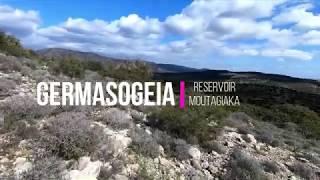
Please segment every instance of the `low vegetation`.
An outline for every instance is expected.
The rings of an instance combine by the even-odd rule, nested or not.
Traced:
[[[146,63],[138,61],[134,61],[125,63],[116,64],[109,62],[103,62],[92,60],[82,61],[71,56],[59,59],[55,59],[45,60],[49,67],[49,71],[53,74],[57,75],[59,74],[63,74],[73,78],[85,78],[85,71],[89,71],[88,70],[96,72],[102,77],[111,77],[118,80],[146,81],[151,79],[152,75],[150,68]]]
[[[192,107],[188,108],[185,110],[178,110],[177,107],[164,107],[160,110],[154,111],[150,118],[150,125],[157,128],[167,132],[173,136],[185,139],[189,142],[193,144],[199,143],[204,146],[212,140],[219,132],[219,128],[222,124],[222,120],[228,115],[229,111],[227,108],[220,108],[200,107],[202,108]]]
[[[35,55],[35,53],[34,52],[30,50],[26,50],[20,43],[19,40],[12,36],[10,36],[4,33],[5,32],[0,32],[0,52],[5,53],[5,54],[20,57],[34,57]]]
[[[255,180],[259,179],[260,180],[268,180],[263,171],[263,168],[257,160],[251,157],[244,152],[238,149],[235,149],[231,156],[230,167],[230,169],[223,179],[238,179]]]
[[[88,118],[84,113],[78,112],[68,112],[59,114],[57,117],[51,119],[46,129],[44,134],[41,135],[38,146],[43,149],[50,154],[58,156],[65,159],[77,159],[82,156],[86,155],[93,152],[98,144],[99,144],[102,137],[99,131],[93,129],[90,125]]]

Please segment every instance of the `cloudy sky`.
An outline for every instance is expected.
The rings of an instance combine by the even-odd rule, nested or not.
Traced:
[[[176,0],[119,0],[115,1],[99,0],[79,0],[75,1],[57,0],[0,0],[0,29],[18,37],[25,46],[36,49],[58,47],[84,51],[91,51],[110,56],[134,58],[140,58],[161,63],[171,63],[200,68],[225,69],[236,71],[256,71],[291,75],[293,76],[320,79],[320,5],[314,0]]]

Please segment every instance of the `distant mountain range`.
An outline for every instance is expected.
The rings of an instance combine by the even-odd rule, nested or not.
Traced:
[[[133,60],[129,60],[125,59],[115,58],[104,56],[95,53],[89,52],[83,52],[65,49],[57,48],[49,48],[47,49],[43,49],[36,51],[37,54],[43,57],[50,58],[60,58],[73,57],[79,60],[86,61],[99,61],[113,63],[128,63],[131,61],[135,61]],[[201,70],[193,68],[182,66],[170,64],[160,64],[142,60],[134,60],[137,61],[142,61],[148,64],[152,67],[153,71],[153,72],[162,73],[172,73],[191,72],[196,72],[201,71]]]
[[[224,70],[215,70],[199,69],[182,66],[178,65],[170,64],[160,64],[152,62],[140,60],[136,60],[144,62],[150,65],[152,69],[155,74],[154,78],[157,80],[179,81],[177,80],[195,81],[195,80],[199,81],[228,80],[243,83],[257,84],[268,85],[292,89],[298,91],[320,94],[320,82],[316,80],[312,80],[308,79],[298,78],[282,75],[261,73],[259,72],[235,72]],[[39,55],[48,58],[58,58],[73,57],[80,60],[87,61],[100,61],[114,63],[128,63],[134,60],[112,58],[89,52],[83,52],[77,51],[58,48],[51,48],[49,49],[44,49],[36,51]]]

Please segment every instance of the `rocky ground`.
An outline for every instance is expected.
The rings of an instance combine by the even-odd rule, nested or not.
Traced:
[[[0,119],[0,179],[59,179],[82,180],[109,179],[119,180],[134,179],[248,179],[254,172],[256,179],[320,179],[320,171],[319,162],[313,161],[304,154],[280,147],[275,147],[257,140],[253,134],[240,133],[237,128],[224,126],[214,143],[213,150],[209,152],[194,144],[189,144],[184,140],[175,138],[159,130],[148,126],[148,113],[142,109],[127,107],[98,107],[94,108],[88,107],[76,108],[68,107],[38,107],[35,102],[35,90],[38,74],[34,75],[34,71],[24,72],[18,71],[6,72],[2,70],[0,74],[1,102],[2,113]],[[8,112],[15,115],[19,114],[22,116],[12,118],[20,122],[13,127],[7,127],[5,119]],[[43,67],[36,71],[42,75],[41,80],[55,79]],[[60,143],[58,147],[64,147],[68,152],[57,152],[49,147],[50,142]],[[77,126],[73,129],[63,129],[63,127],[73,127],[73,122]],[[81,144],[77,144],[78,140],[85,143],[85,148]],[[47,156],[48,148],[54,152]],[[55,127],[55,132],[50,131],[50,127]],[[248,118],[248,126],[253,126]],[[240,177],[234,173],[243,173]],[[69,140],[76,137],[75,141]],[[88,141],[92,136],[96,137]],[[53,141],[54,137],[58,139]]]

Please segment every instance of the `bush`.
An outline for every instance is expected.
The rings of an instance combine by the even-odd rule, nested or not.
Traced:
[[[22,66],[20,71],[23,76],[30,76],[31,75],[33,70],[29,67],[27,66]]]
[[[264,143],[271,145],[274,140],[274,138],[272,132],[270,132],[266,130],[267,131],[264,131],[258,132],[257,137],[256,135],[257,140],[258,140]]]
[[[17,85],[15,81],[9,80],[4,78],[0,78],[0,94],[7,94],[9,90],[10,90],[14,89]]]
[[[224,124],[228,126],[235,127],[235,128],[248,127],[252,124],[252,120],[251,117],[249,117],[246,113],[242,112],[233,112],[235,113],[231,113],[225,121]]]
[[[261,166],[262,166],[265,172],[267,172],[275,174],[281,170],[279,168],[276,164],[276,162],[270,161],[263,161],[262,163],[261,161]]]
[[[10,72],[16,71],[20,71],[22,67],[21,61],[20,63],[15,57],[9,57],[1,55],[0,56],[0,70],[7,73]]]
[[[34,98],[30,96],[22,96],[16,95],[11,97],[1,105],[1,109],[4,113],[5,114],[4,119],[4,125],[5,129],[10,130],[11,130],[15,128],[15,123],[22,119],[29,121],[38,118],[48,115],[53,111],[53,108],[49,106],[39,106]]]
[[[230,169],[227,173],[223,179],[233,179],[258,180],[256,179],[262,180],[267,179],[259,162],[245,153],[238,149],[235,149],[233,153],[231,154]]]
[[[307,165],[300,162],[297,162],[293,164],[290,168],[291,171],[293,172],[297,175],[305,179],[316,179],[318,178],[315,172],[312,168]]]
[[[213,109],[208,107],[191,107],[184,110],[178,110],[177,107],[163,107],[162,109],[154,111],[149,118],[149,125],[159,129],[166,132],[174,137],[178,137],[186,140],[190,143],[198,142],[202,147],[207,143],[205,142],[211,141],[217,137],[215,136],[219,133],[222,120],[228,115],[228,110],[223,108],[218,107]],[[212,122],[217,122],[217,126],[208,126]]]
[[[48,71],[39,69],[37,70],[33,70],[31,73],[32,78],[37,82],[48,81],[50,77],[50,75]]]
[[[35,126],[31,125],[30,125],[25,121],[19,121],[16,125],[15,134],[19,137],[23,139],[37,139],[39,135],[39,131]]]
[[[89,70],[85,70],[84,79],[87,81],[91,82],[95,82],[101,80],[99,81],[103,80],[103,78],[98,72]]]
[[[131,131],[132,144],[133,148],[133,149],[137,151],[137,152],[147,156],[149,156],[153,158],[158,157],[160,154],[159,144],[153,139],[151,135],[147,134],[143,129],[139,129],[137,128]]]
[[[319,166],[320,164],[320,156],[318,154],[312,153],[305,153],[304,152],[303,157],[307,159],[311,162]]]
[[[289,130],[296,130],[303,135],[308,138],[315,138],[320,139],[320,116],[314,111],[306,107],[298,105],[286,104],[282,105],[273,105],[272,107],[268,108],[250,105],[241,106],[242,110],[259,120],[265,121],[266,122],[270,122],[281,128],[289,128]],[[291,127],[288,127],[288,123]],[[296,128],[294,124],[297,124]]]
[[[161,145],[163,147],[167,154],[174,155],[175,147],[175,140],[176,142],[175,138],[174,138],[170,136],[166,133],[156,129],[153,133],[152,135],[155,141]]]
[[[208,145],[206,146],[209,151],[213,151],[212,150],[220,154],[222,154],[226,153],[227,149],[226,147],[220,144],[216,141],[211,141],[213,142],[208,143]]]
[[[183,160],[189,159],[188,151],[190,147],[190,145],[186,143],[187,142],[181,139],[176,139],[175,144],[175,155],[178,159]]]
[[[110,108],[102,113],[100,118],[98,119],[101,121],[105,123],[115,129],[127,129],[134,126],[130,115],[126,112],[117,108]]]
[[[90,123],[87,116],[83,113],[78,112],[76,113],[72,112],[60,113],[56,118],[52,118],[45,132],[40,139],[40,148],[44,148],[48,152],[54,155],[57,155],[65,159],[77,159],[81,156],[83,156],[94,151],[101,138],[100,134],[90,126]]]
[[[7,35],[3,32],[0,32],[0,52],[1,52],[5,53],[9,55],[21,57],[21,56],[30,57],[34,56],[35,55],[32,51],[24,49],[20,43],[20,41],[14,37],[9,35]]]
[[[57,157],[51,156],[49,157],[36,157],[36,158],[32,160],[32,168],[27,171],[21,174],[19,178],[24,179],[34,179],[36,180],[53,179],[66,180],[66,175],[64,171],[65,170],[64,165],[61,160],[60,161]]]

